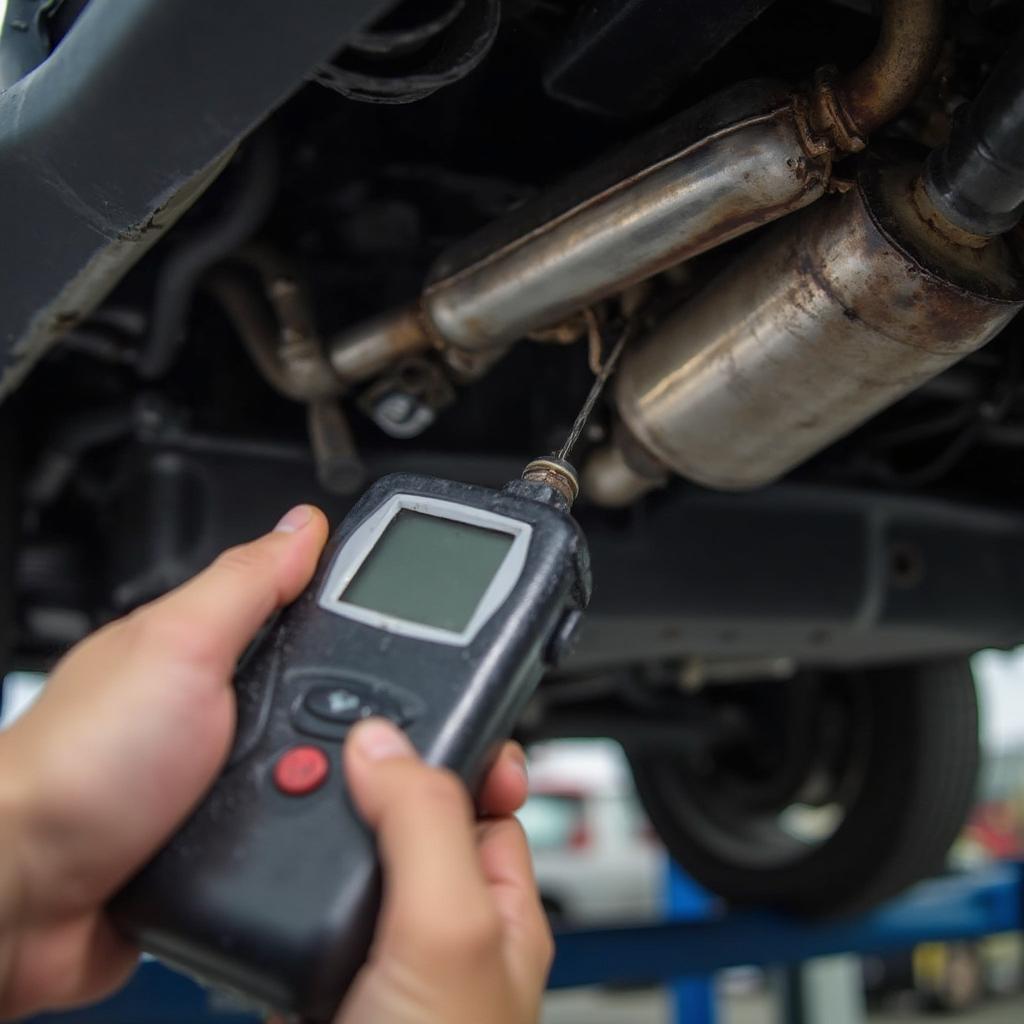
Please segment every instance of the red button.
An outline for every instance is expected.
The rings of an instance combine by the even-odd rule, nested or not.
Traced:
[[[274,767],[273,776],[276,786],[282,793],[292,796],[301,796],[311,793],[324,783],[329,773],[329,762],[325,753],[316,746],[301,746],[290,749],[279,758]]]

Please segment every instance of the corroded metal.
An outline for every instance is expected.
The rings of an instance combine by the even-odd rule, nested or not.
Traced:
[[[835,124],[852,139],[863,139],[893,118],[911,102],[928,79],[938,59],[942,38],[944,0],[887,0],[883,8],[880,35],[874,51],[856,69],[838,79],[834,87],[834,98],[839,115]]]
[[[745,83],[658,130],[655,136],[631,146],[628,164],[621,159],[590,171],[499,225],[493,226],[444,258],[424,294],[423,313],[446,344],[469,351],[504,346],[537,329],[552,326],[591,303],[812,202],[824,192],[831,164],[828,152],[807,153],[797,104],[784,88],[766,83]]]
[[[524,469],[522,475],[523,480],[548,486],[560,494],[571,508],[579,492],[579,481],[574,467],[565,460],[554,455],[533,460]]]
[[[1024,306],[1024,269],[1011,241],[998,238],[982,249],[956,245],[921,218],[912,195],[917,168],[866,161],[855,188],[788,220],[742,256],[700,294],[625,355],[616,390],[618,409],[631,433],[660,462],[681,475],[720,489],[745,489],[770,482],[993,337]]]
[[[220,305],[264,379],[281,394],[296,402],[312,402],[339,394],[340,386],[325,357],[309,299],[291,267],[278,253],[262,247],[248,247],[235,254],[235,262],[256,273],[250,276],[229,265],[215,272],[203,282],[203,287]],[[252,282],[253,275],[260,283],[260,289]]]
[[[357,383],[372,378],[402,358],[420,353],[432,347],[433,342],[417,310],[408,308],[390,312],[361,323],[331,339],[328,348],[328,358],[337,377],[345,383]]]
[[[808,124],[813,138],[817,140],[818,145],[830,151],[834,150],[844,154],[858,152],[866,146],[866,133],[861,133],[849,115],[837,91],[835,82],[836,68],[826,65],[815,72],[814,82],[807,96]]]
[[[796,93],[774,82],[747,82],[715,96],[632,143],[626,150],[583,171],[448,251],[436,265],[417,309],[376,319],[333,340],[330,359],[343,380],[367,380],[400,356],[435,344],[445,350],[446,363],[465,380],[479,376],[507,346],[528,335],[567,341],[581,332],[571,319],[596,302],[819,199],[829,182],[833,153],[860,150],[868,133],[900,110],[916,94],[935,64],[941,32],[941,0],[886,0],[878,46],[860,68],[841,78],[824,68],[808,93]]]
[[[924,177],[918,177],[912,188],[911,198],[921,219],[933,230],[939,232],[955,245],[978,249],[983,249],[989,244],[989,238],[961,228],[949,220],[943,211],[938,209],[930,193]]]

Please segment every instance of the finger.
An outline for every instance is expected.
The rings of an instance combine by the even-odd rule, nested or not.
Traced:
[[[328,525],[323,513],[310,505],[294,507],[271,532],[254,541],[229,549],[192,580],[135,613],[134,620],[142,625],[148,656],[157,658],[163,649],[194,668],[208,667],[213,674],[227,678],[245,647],[273,612],[296,598],[312,577],[327,537]]]
[[[355,727],[345,744],[344,759],[349,789],[360,814],[375,832],[384,875],[385,895],[379,942],[394,943],[411,952],[446,945],[445,926],[468,933],[486,930],[492,922],[496,933],[497,919],[478,859],[473,811],[466,789],[451,773],[427,766],[417,757],[405,734],[384,719],[371,719]]]
[[[521,980],[543,987],[553,954],[553,943],[549,923],[543,908],[533,869],[531,854],[523,828],[515,818],[507,817],[481,823],[478,827],[479,860],[497,910],[502,920],[506,946],[511,960],[521,973]]]
[[[25,931],[19,938],[10,975],[14,983],[0,994],[0,1017],[20,1016],[43,1009],[60,1009],[100,1000],[123,986],[135,969],[139,960],[139,951],[120,934],[103,915],[91,914]]]
[[[512,814],[523,806],[527,798],[528,786],[525,752],[519,744],[511,741],[504,745],[485,781],[478,801],[481,814],[485,816],[504,817]]]

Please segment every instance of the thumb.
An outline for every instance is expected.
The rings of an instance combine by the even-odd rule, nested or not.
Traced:
[[[327,537],[328,526],[324,513],[310,505],[299,505],[286,514],[271,533],[223,552],[206,570],[168,594],[139,610],[136,615],[152,621],[146,636],[152,655],[166,653],[197,668],[207,668],[213,676],[227,677],[253,636],[275,610],[295,599],[311,579]]]
[[[399,947],[413,954],[442,946],[443,922],[451,920],[451,907],[459,907],[457,927],[473,928],[476,923],[497,922],[478,857],[473,809],[466,787],[451,772],[423,764],[402,732],[384,719],[370,719],[354,728],[345,744],[344,761],[350,792],[362,817],[375,832],[384,875],[385,891],[382,926],[377,938],[393,950]]]

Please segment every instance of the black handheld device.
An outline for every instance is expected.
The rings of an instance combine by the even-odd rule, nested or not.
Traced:
[[[228,765],[204,800],[174,838],[113,902],[115,917],[149,951],[207,981],[229,987],[274,1007],[316,1021],[330,1018],[367,953],[379,903],[378,865],[371,836],[349,802],[340,767],[341,742],[352,724],[364,717],[381,714],[400,724],[427,762],[451,768],[475,789],[543,673],[567,648],[591,593],[586,543],[546,465],[537,479],[512,481],[501,492],[417,475],[391,475],[372,485],[332,537],[311,586],[284,611],[243,663],[235,677],[239,721]]]

